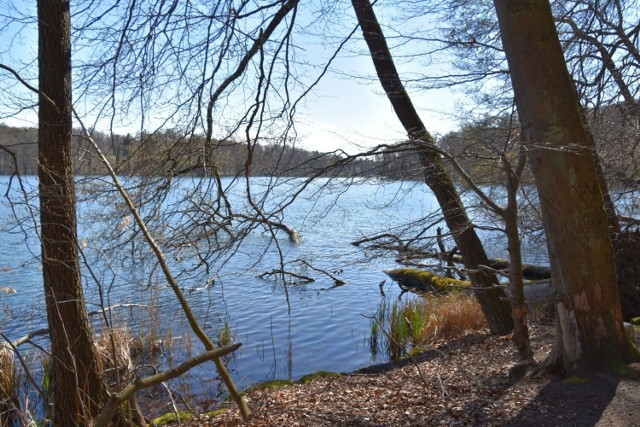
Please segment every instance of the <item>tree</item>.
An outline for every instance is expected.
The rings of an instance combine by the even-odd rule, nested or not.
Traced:
[[[383,33],[369,0],[351,0],[365,40],[368,46],[379,80],[420,159],[424,180],[438,200],[446,223],[462,255],[465,266],[475,287],[474,291],[493,333],[506,333],[514,327],[510,312],[510,308],[494,274],[481,269],[480,265],[488,265],[488,258],[471,222],[468,217],[459,195],[445,167],[439,152],[435,149],[435,142],[420,118],[401,82]]]
[[[51,346],[53,381],[55,389],[54,424],[58,426],[88,425],[90,419],[97,415],[107,397],[106,387],[100,376],[83,294],[78,255],[75,188],[72,160],[71,49],[69,0],[42,0],[38,2],[39,66],[39,97],[38,166],[41,236],[41,250],[45,296]]]
[[[602,368],[616,369],[624,362],[640,360],[640,355],[630,342],[623,328],[614,254],[605,209],[605,203],[587,130],[583,121],[575,90],[565,64],[549,3],[545,0],[520,1],[512,0],[495,0],[502,40],[506,54],[527,152],[539,194],[556,297],[556,339],[547,363],[571,373]]]

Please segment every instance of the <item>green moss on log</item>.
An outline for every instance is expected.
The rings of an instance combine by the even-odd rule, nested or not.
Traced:
[[[470,287],[471,283],[467,281],[463,281],[441,276],[431,272],[413,268],[399,268],[401,269],[387,270],[384,271],[391,279],[397,282],[402,286],[406,287],[415,288],[426,292],[445,293],[455,290],[463,290]]]

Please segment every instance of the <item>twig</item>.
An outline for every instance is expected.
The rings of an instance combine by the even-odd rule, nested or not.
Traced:
[[[321,272],[330,278],[335,281],[335,286],[340,286],[346,284],[346,282],[336,277],[330,273],[322,269],[315,267],[308,262],[302,259],[298,259],[297,261],[310,268],[315,271]]]
[[[178,423],[181,421],[178,409],[177,408],[175,401],[173,397],[173,394],[168,384],[164,381],[160,384],[164,387],[168,394],[170,402]]]
[[[268,272],[265,272],[255,277],[266,280],[266,276],[280,276],[287,275],[301,280],[306,283],[310,283],[315,282],[315,279],[311,277],[302,275],[284,270],[280,269],[274,269]]]
[[[11,343],[13,347],[17,347],[25,343],[30,341],[33,337],[47,335],[50,331],[46,328],[29,332],[28,334],[23,337],[16,340]]]
[[[19,75],[19,73],[12,68],[3,64],[0,64],[0,68],[10,72],[14,77],[28,89],[33,92],[37,94],[42,96],[51,106],[55,111],[59,113],[60,111],[58,107],[54,101],[44,93],[30,84]]]

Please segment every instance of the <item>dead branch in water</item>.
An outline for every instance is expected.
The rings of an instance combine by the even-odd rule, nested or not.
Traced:
[[[281,276],[279,277],[289,276],[298,279],[303,283],[310,283],[315,282],[315,279],[311,277],[302,275],[281,269],[274,269],[263,273],[255,277],[265,280],[271,276]]]
[[[340,286],[346,284],[346,282],[336,277],[330,273],[325,270],[315,267],[308,262],[302,259],[298,259],[297,261],[313,270],[324,274],[330,278],[335,282],[335,286]]]

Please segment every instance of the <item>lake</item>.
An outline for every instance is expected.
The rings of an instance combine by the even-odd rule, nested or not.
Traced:
[[[188,205],[204,206],[205,200],[197,199],[193,189],[203,184],[199,179],[185,178],[174,183],[176,188],[161,200],[156,211],[146,203],[141,211],[155,219],[153,230],[165,244],[170,263],[206,332],[215,340],[219,337],[242,343],[242,348],[227,358],[228,366],[240,388],[271,379],[294,379],[319,370],[346,372],[387,360],[385,354],[372,355],[369,346],[370,319],[384,298],[398,298],[400,290],[381,270],[397,267],[393,254],[371,254],[350,244],[366,236],[388,232],[402,234],[406,224],[413,223],[412,229],[421,230],[432,221],[438,205],[423,183],[320,179],[301,190],[304,179],[288,178],[276,183],[268,178],[253,178],[250,183],[256,200],[262,200],[267,209],[283,208],[285,223],[299,232],[302,242],[293,243],[279,230],[277,246],[269,233],[259,226],[247,231],[241,242],[229,246],[234,254],[215,254],[199,264],[201,246],[197,243],[171,246],[172,234],[184,229],[186,222],[200,220],[189,213]],[[179,362],[203,348],[189,333],[186,321],[153,260],[147,257],[118,196],[114,192],[98,195],[97,189],[108,185],[108,179],[84,179],[79,186],[79,238],[90,268],[82,267],[89,311],[99,309],[101,297],[106,305],[123,303],[137,306],[112,310],[114,325],[127,325],[135,337],[155,336],[173,344],[159,349],[149,362],[160,367]],[[11,341],[46,325],[36,224],[15,179],[0,208],[2,247],[0,254],[0,287],[15,288],[16,294],[0,294],[3,312],[1,328]],[[222,392],[211,362],[171,384],[185,395],[195,394],[202,398],[216,400]],[[281,281],[257,278],[263,273],[280,269],[285,262],[285,270],[316,279],[310,283],[290,283],[285,287]],[[222,183],[229,188],[229,202],[247,209],[244,180],[224,178]],[[488,245],[490,256],[506,256],[506,244],[500,234],[489,228],[479,232]],[[546,263],[544,245],[533,242],[525,247],[525,262]],[[38,185],[35,176],[23,179],[30,198]],[[319,270],[328,272],[346,282],[340,286]],[[9,177],[0,177],[0,189],[5,192],[9,183]],[[297,190],[300,194],[292,204],[282,207]],[[100,315],[91,318],[98,329],[103,325]],[[32,212],[37,212],[37,203],[32,199]],[[174,215],[162,213],[170,207]],[[22,219],[19,225],[12,212]]]

